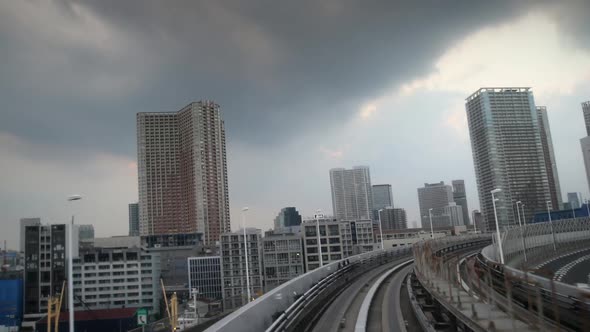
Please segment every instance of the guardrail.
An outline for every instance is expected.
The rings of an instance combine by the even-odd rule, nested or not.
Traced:
[[[251,332],[257,332],[266,330],[273,325],[275,319],[280,319],[284,315],[294,314],[295,309],[289,309],[299,298],[305,294],[315,285],[320,283],[320,281],[330,276],[339,271],[338,266],[343,266],[347,262],[351,266],[365,262],[383,255],[392,253],[400,255],[407,254],[411,251],[411,247],[398,247],[381,250],[378,250],[348,257],[342,260],[331,263],[306,273],[288,282],[281,285],[253,301],[235,311],[206,330],[208,332],[232,332],[236,331]]]
[[[415,260],[411,259],[394,267],[380,277],[372,286],[369,290],[364,299],[361,305],[357,318],[355,326],[355,332],[365,332],[367,328],[368,319],[370,306],[377,291],[383,282],[385,280],[393,273],[410,264]]]

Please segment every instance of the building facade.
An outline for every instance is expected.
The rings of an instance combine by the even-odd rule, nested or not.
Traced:
[[[261,295],[263,291],[262,248],[262,234],[260,230],[251,228],[246,228],[247,248],[247,256],[245,251],[243,229],[233,233],[222,233],[221,240],[222,276],[223,280],[222,288],[223,298],[223,310],[229,310],[239,308],[249,302],[247,297],[246,258],[248,261],[248,265],[251,297],[255,298]]]
[[[585,125],[587,133],[587,136],[590,136],[590,101],[586,101],[581,104],[583,112]]]
[[[265,293],[280,285],[304,273],[304,254],[303,250],[302,239],[299,234],[287,233],[277,233],[265,236],[262,241],[263,245],[264,287]]]
[[[582,152],[582,156],[583,156],[586,174],[587,182],[590,191],[590,136],[587,136],[581,139],[580,138],[580,143]]]
[[[89,224],[90,225],[76,225],[78,226],[79,234],[79,241],[86,242],[93,242],[95,237],[94,226]]]
[[[48,297],[59,294],[66,280],[67,270],[66,264],[68,251],[67,244],[70,228],[65,224],[46,225],[25,226],[25,245],[24,252],[25,259],[24,276],[24,327],[31,327],[34,322],[46,314]],[[72,251],[73,258],[78,256],[78,230],[75,226],[72,235],[73,244]]]
[[[98,248],[80,252],[80,257],[75,259],[73,268],[75,303],[75,310],[124,308],[137,307],[149,307],[153,313],[159,313],[159,301],[161,297],[160,278],[160,259],[157,254],[146,252],[138,248],[128,249],[109,249]]]
[[[422,226],[430,224],[430,213],[431,211],[433,224],[445,224],[447,218],[442,216],[443,212],[443,208],[453,202],[453,186],[447,185],[443,181],[431,184],[425,183],[423,187],[417,189],[418,193],[419,204]]]
[[[470,223],[469,210],[467,201],[465,185],[464,180],[452,180],[453,199],[456,204],[462,208],[463,217],[463,221],[466,225]]]
[[[139,204],[137,203],[132,203],[128,205],[129,227],[129,236],[138,236],[140,235],[139,226]]]
[[[481,209],[487,230],[495,230],[494,212],[491,194],[491,190],[502,189],[494,196],[499,199],[496,203],[499,225],[514,225],[516,212],[513,208],[513,202],[520,201],[525,205],[525,215],[532,216],[535,212],[545,209],[545,202],[550,200],[550,193],[541,140],[541,132],[533,95],[529,88],[481,88],[466,99],[466,109]]]
[[[20,242],[19,244],[20,248],[20,252],[24,252],[25,250],[25,233],[26,235],[25,228],[28,226],[37,226],[41,225],[41,219],[39,218],[21,218],[20,221]]]
[[[550,193],[552,207],[555,209],[561,209],[563,206],[561,189],[554,152],[552,139],[546,106],[537,106],[537,113],[541,136],[541,142],[543,150],[544,161]]]
[[[373,211],[372,202],[373,199],[369,168],[365,166],[356,166],[351,169],[337,168],[330,170],[330,177],[332,200],[334,216],[339,220],[361,220],[371,219]]]
[[[321,248],[322,260],[323,265],[345,258],[343,244],[343,234],[340,232],[345,231],[346,226],[341,226],[342,223],[338,222],[336,218],[325,218],[318,219]],[[305,220],[302,225],[302,230],[305,253],[305,269],[307,272],[320,267],[319,248],[318,241],[316,220]],[[349,238],[352,246],[352,237]],[[349,248],[350,252],[352,252],[352,247]],[[347,222],[343,224],[349,225]]]
[[[577,192],[571,192],[567,194],[569,206],[570,209],[577,209],[581,207],[582,203],[581,194]],[[558,209],[552,209],[555,210],[560,210]]]
[[[401,208],[385,208],[380,211],[379,217],[382,224],[383,231],[388,230],[398,230],[407,228],[407,220],[406,211]]]
[[[192,292],[193,289],[197,291],[197,299],[203,299],[209,301],[222,301],[222,282],[223,280],[221,266],[221,256],[203,256],[201,257],[188,257],[188,274],[189,288]]]
[[[141,235],[155,235],[202,232],[206,244],[213,245],[219,240],[220,234],[230,230],[225,131],[219,105],[210,101],[201,101],[192,103],[177,112],[137,113],[139,208],[139,230]]]
[[[302,217],[296,209],[295,207],[286,207],[281,210],[277,216],[274,221],[274,228],[275,230],[288,228],[300,226],[302,221]]]
[[[379,210],[394,206],[392,191],[392,188],[390,184],[381,184],[372,186],[373,204],[373,220],[378,220],[379,216]]]
[[[463,217],[463,208],[455,203],[450,203],[449,205],[444,207],[443,210],[443,215],[447,217],[448,217],[449,223],[448,225],[438,225],[439,227],[442,226],[460,226],[467,225],[464,220]]]

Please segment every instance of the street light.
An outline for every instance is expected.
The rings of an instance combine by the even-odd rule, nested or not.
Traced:
[[[324,266],[323,265],[322,250],[320,234],[319,221],[319,220],[322,216],[321,210],[319,209],[317,210],[316,211],[315,217],[316,223],[316,231],[317,235],[318,251],[320,267]]]
[[[553,228],[551,215],[550,210],[550,205],[548,204],[552,203],[550,201],[546,201],[547,212],[549,220],[552,235],[553,243],[553,247],[555,252],[556,250],[556,243],[554,230]]]
[[[73,243],[74,219],[74,214],[72,214],[71,221],[70,230],[68,234],[68,291],[69,325],[69,331],[74,332],[74,302],[73,271]],[[82,199],[81,195],[70,195],[67,200],[68,202],[81,200]]]
[[[381,242],[381,249],[384,249],[384,244],[382,231],[382,227],[381,212],[385,210],[384,209],[380,209],[379,211],[378,209],[379,223],[380,234]]]
[[[432,210],[434,209],[430,208],[429,211],[430,226],[431,230],[431,238],[434,239],[433,227],[432,218]]]
[[[520,214],[519,205],[523,203],[521,201],[517,201],[516,204],[517,211],[518,217],[519,226],[520,230],[522,243],[523,249],[523,253],[525,262],[527,261],[526,250],[525,242],[524,237],[524,233],[522,227]]]
[[[491,191],[492,200],[493,204],[494,214],[497,232],[497,238],[498,246],[500,254],[501,263],[504,264],[504,258],[502,244],[499,227],[496,208],[496,203],[499,199],[495,198],[494,194],[498,193],[502,191],[502,190],[498,188]]]
[[[249,274],[248,253],[247,237],[246,232],[246,212],[249,210],[248,207],[244,207],[243,209],[242,207],[242,224],[244,239],[244,245],[245,253],[244,251],[246,270],[246,276],[247,298],[247,302],[249,303],[251,299],[250,282]]]

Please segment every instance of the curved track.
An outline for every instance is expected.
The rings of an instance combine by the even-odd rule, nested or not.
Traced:
[[[337,296],[333,300],[322,315],[322,317],[311,330],[317,332],[354,331],[357,315],[365,297],[372,284],[384,273],[403,262],[407,262],[411,257],[401,259],[380,266],[363,274],[356,279]]]
[[[393,273],[383,282],[375,296],[372,304],[369,310],[368,318],[367,331],[376,332],[384,331],[403,332],[407,331],[406,322],[409,320],[415,320],[414,316],[408,317],[409,312],[402,312],[403,305],[401,297],[402,285],[407,275],[413,268],[413,264],[402,268],[398,271]],[[413,326],[420,326],[416,324],[410,324]],[[408,308],[408,303],[404,305]]]

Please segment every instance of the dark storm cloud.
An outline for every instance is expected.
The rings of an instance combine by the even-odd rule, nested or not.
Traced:
[[[271,144],[290,139],[306,130],[319,130],[327,124],[336,126],[350,118],[360,105],[395,85],[431,71],[434,60],[455,41],[484,26],[504,22],[529,10],[526,1],[503,1],[498,2],[448,1],[404,2],[384,1],[128,1],[55,1],[54,14],[59,19],[37,22],[37,16],[16,18],[0,14],[0,39],[3,51],[0,84],[1,113],[0,130],[31,140],[72,145],[135,155],[135,113],[141,111],[175,111],[194,99],[214,99],[222,105],[230,139],[255,144]],[[78,27],[85,27],[83,36],[75,33]]]

